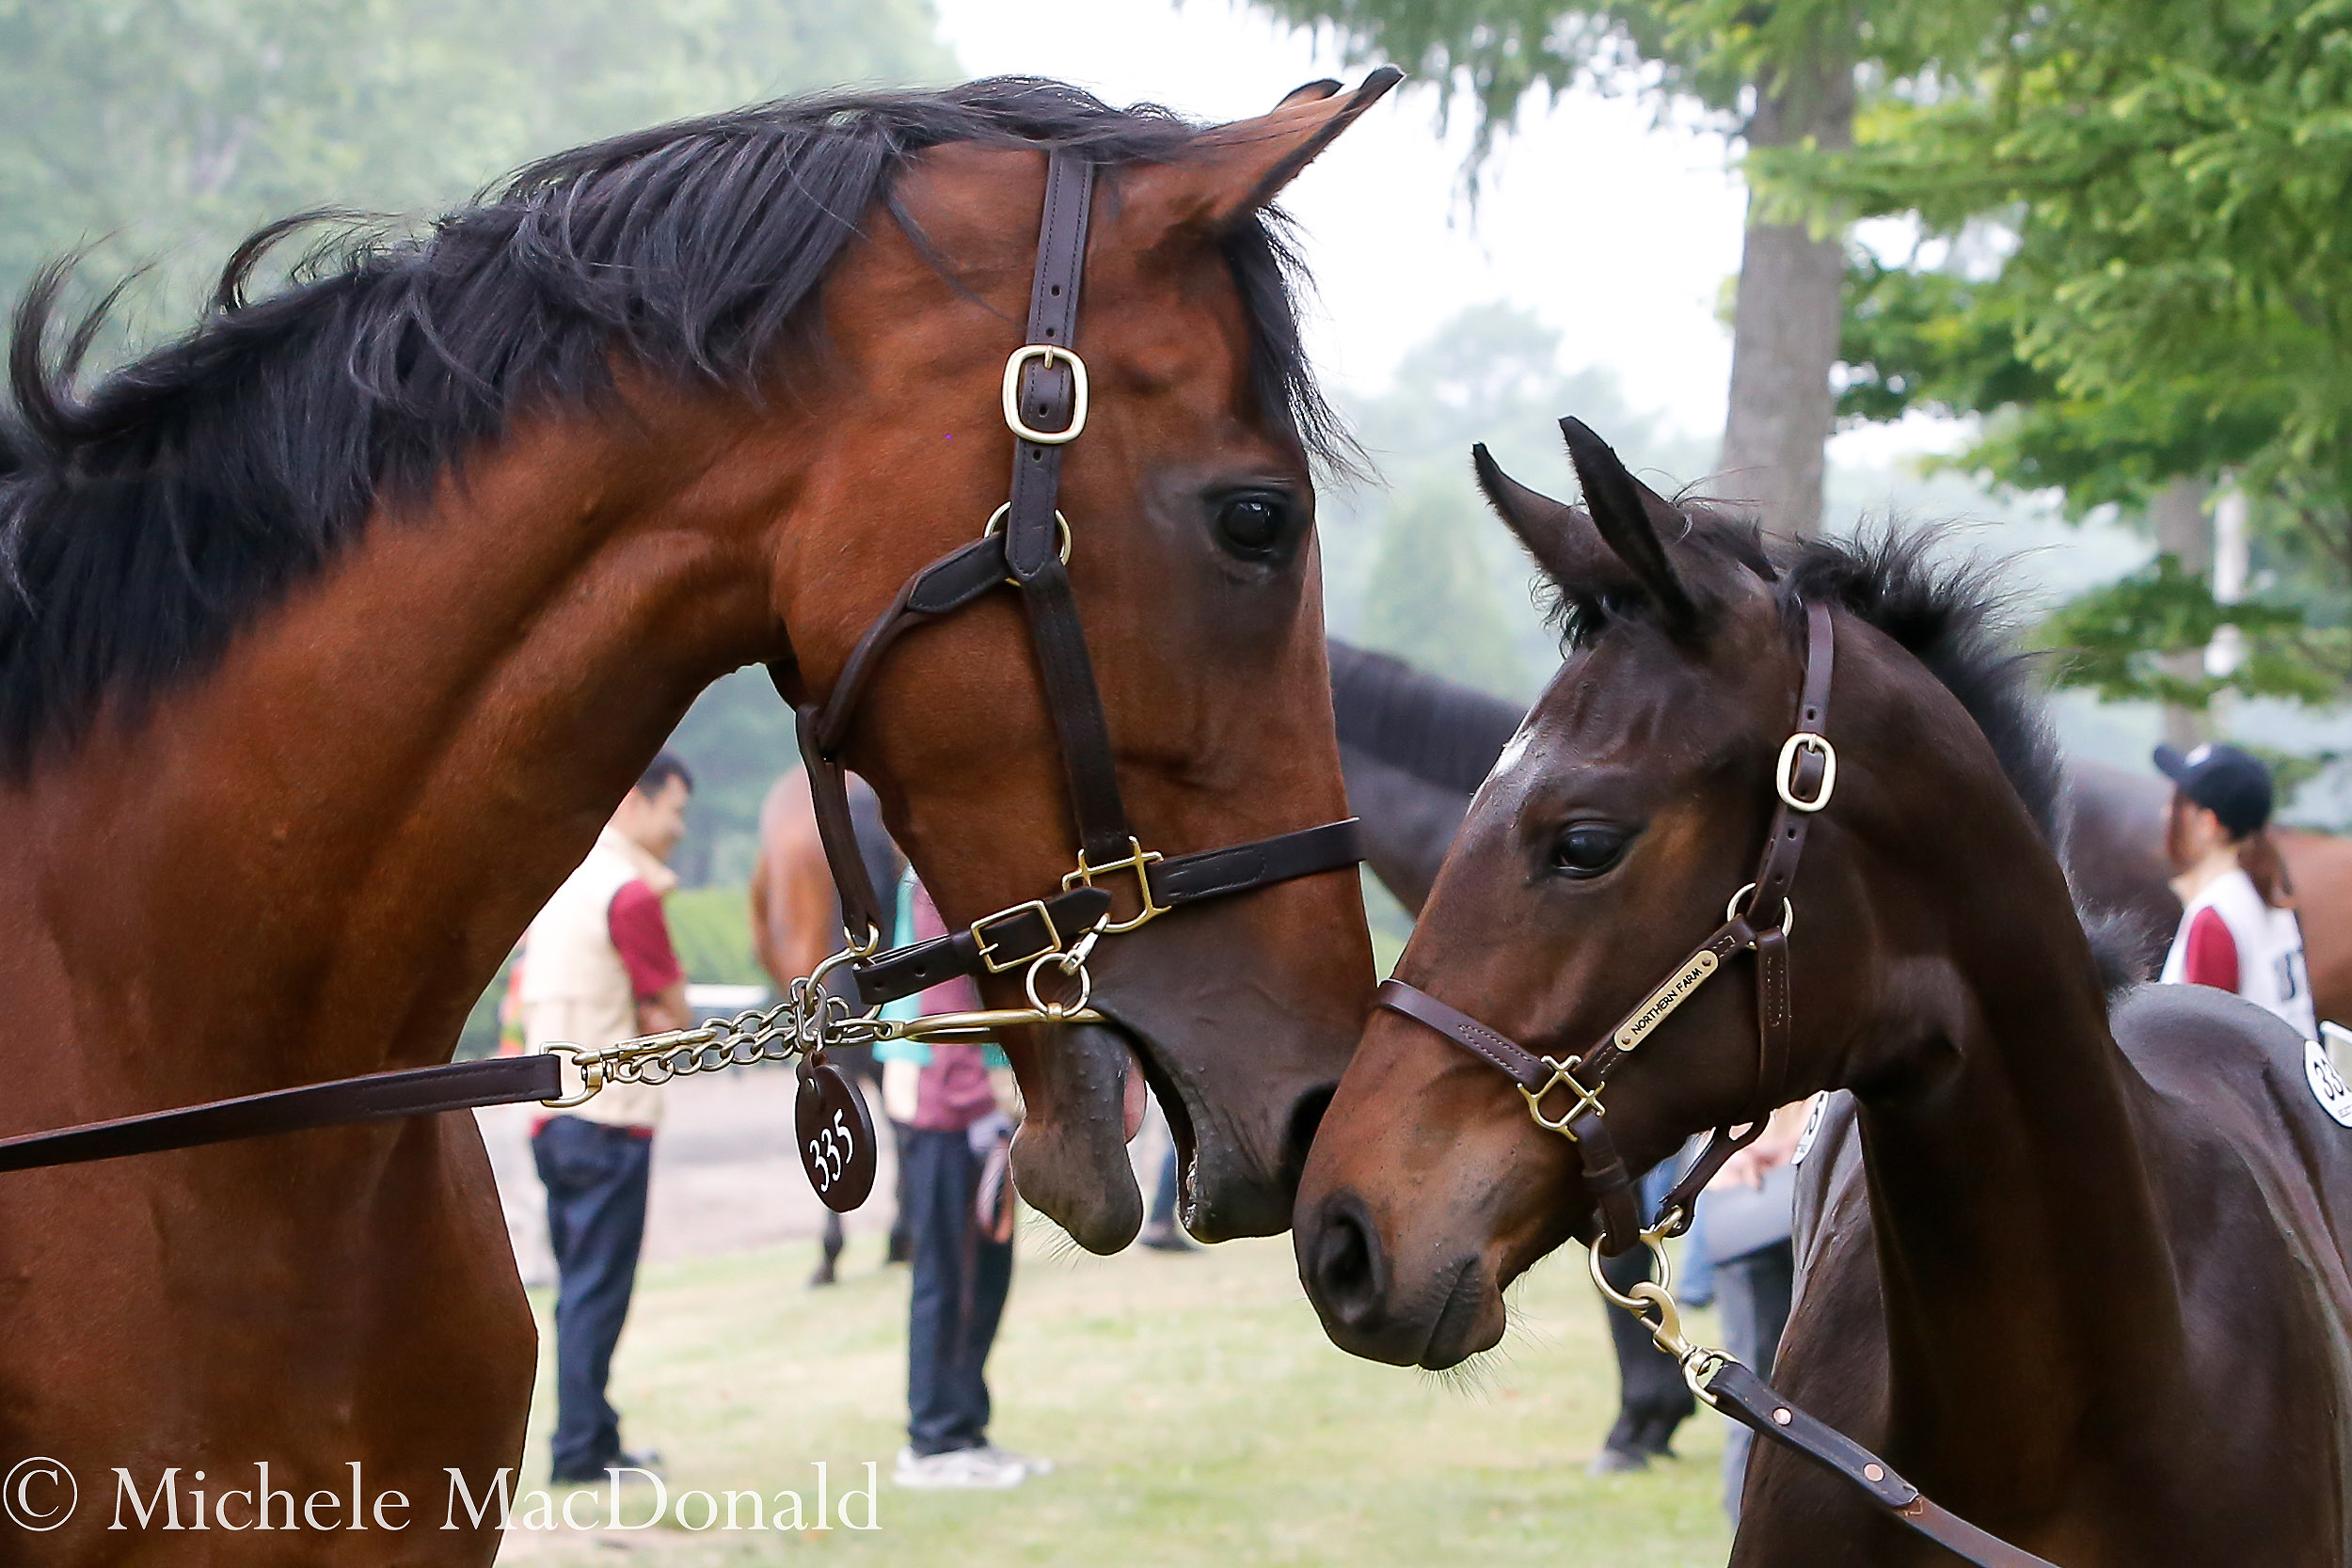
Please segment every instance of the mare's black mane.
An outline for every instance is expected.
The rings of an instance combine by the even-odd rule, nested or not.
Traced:
[[[99,312],[53,357],[46,343],[69,264],[47,268],[19,307],[9,358],[11,400],[0,407],[0,773],[22,777],[45,743],[74,741],[109,699],[135,716],[167,684],[209,668],[239,627],[354,541],[381,502],[413,495],[528,406],[589,403],[608,391],[615,356],[657,372],[759,394],[816,342],[813,302],[829,266],[878,202],[904,224],[893,186],[914,154],[946,142],[1075,147],[1102,165],[1181,161],[1200,129],[1155,106],[1115,111],[1077,88],[1036,79],[1000,77],[934,93],[891,92],[800,98],[644,131],[541,160],[416,238],[354,238],[340,254],[315,253],[296,286],[248,305],[241,292],[265,250],[310,216],[262,229],[230,259],[210,311],[190,334],[77,392],[72,383]],[[1222,247],[1251,323],[1253,379],[1263,411],[1327,460],[1343,444],[1306,365],[1290,291],[1297,266],[1275,217],[1253,214],[1228,231]]]

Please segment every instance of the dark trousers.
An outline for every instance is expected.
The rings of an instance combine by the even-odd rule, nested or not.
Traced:
[[[964,1132],[907,1128],[900,1140],[913,1250],[909,1367],[909,1446],[920,1456],[982,1445],[992,1410],[983,1372],[1009,1291],[1013,1247],[983,1238],[973,1214],[979,1164]]]
[[[621,1452],[617,1416],[605,1394],[612,1354],[629,1307],[644,1227],[652,1140],[623,1129],[560,1115],[548,1119],[532,1137],[534,1163],[548,1193],[549,1237],[560,1277],[555,1309],[557,1421],[551,1441],[553,1476],[559,1480],[596,1479]]]
[[[1715,1265],[1716,1300],[1725,1349],[1765,1380],[1772,1378],[1777,1347],[1791,1309],[1794,1265],[1792,1242],[1785,1240]],[[1753,1435],[1745,1426],[1730,1423],[1725,1456],[1725,1511],[1736,1527]]]
[[[1683,1377],[1678,1363],[1658,1347],[1649,1333],[1629,1312],[1604,1299],[1601,1305],[1608,1321],[1620,1378],[1620,1410],[1604,1446],[1629,1454],[1669,1456],[1672,1437],[1679,1424],[1696,1411],[1696,1402]],[[1601,1274],[1622,1294],[1653,1278],[1649,1248],[1638,1244],[1617,1258],[1602,1259]]]

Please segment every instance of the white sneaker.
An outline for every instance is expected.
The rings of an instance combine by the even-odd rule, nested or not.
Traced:
[[[1018,1465],[1030,1476],[1042,1476],[1052,1474],[1055,1467],[1052,1459],[1042,1456],[1025,1455],[1000,1447],[992,1442],[983,1444],[977,1451],[987,1453],[1002,1463]]]
[[[910,1448],[901,1448],[894,1465],[894,1483],[912,1489],[1008,1489],[1021,1483],[1029,1471],[1020,1461],[985,1447],[918,1455]]]

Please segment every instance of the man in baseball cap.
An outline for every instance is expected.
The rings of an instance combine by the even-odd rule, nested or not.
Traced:
[[[2155,748],[2153,763],[2176,786],[2168,820],[2167,851],[2178,874],[2172,883],[2185,909],[2160,979],[2167,983],[2202,984],[2235,992],[2276,1013],[2309,1039],[2316,1037],[2316,1022],[2291,890],[2282,863],[2266,832],[2275,796],[2268,769],[2259,759],[2233,746],[2209,742],[2185,752],[2168,745]]]

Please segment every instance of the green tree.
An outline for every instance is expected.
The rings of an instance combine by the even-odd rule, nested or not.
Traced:
[[[1433,483],[1425,479],[1394,499],[1383,521],[1359,634],[1366,644],[1391,652],[1434,673],[1490,692],[1523,697],[1529,686],[1527,664],[1515,647],[1502,599],[1478,541],[1479,521],[1458,481]]]
[[[2057,486],[2077,515],[2102,504],[2149,509],[2185,483],[2233,488],[2247,499],[2258,569],[2275,582],[2269,606],[2232,613],[2190,554],[2079,604],[2063,625],[2101,642],[2078,677],[2107,691],[2193,702],[2218,686],[2319,700],[2342,696],[2352,667],[2342,627],[2352,604],[2352,0],[2073,0],[2023,13],[2005,57],[1971,77],[1898,84],[1865,114],[1851,153],[1760,159],[1760,177],[1863,212],[1914,215],[1934,265],[1854,264],[1842,353],[1851,367],[1840,412],[1868,420],[1918,410],[1985,415],[1978,440],[1955,460],[2016,488]],[[2180,665],[2137,656],[2184,653],[2199,628],[2235,623],[2256,644],[2233,673],[2183,683]]]
[[[150,325],[174,328],[241,236],[273,216],[321,205],[398,213],[433,211],[528,158],[605,135],[766,97],[839,84],[911,83],[951,74],[927,0],[674,0],[660,6],[612,0],[0,0],[0,284],[12,297],[34,268],[58,254],[90,245],[93,274],[109,277],[161,260],[146,296]]]
[[[1651,91],[1708,115],[1756,153],[1780,149],[1843,149],[1851,139],[1859,66],[1883,78],[1931,68],[1968,70],[2003,25],[2010,8],[1964,0],[1931,6],[1913,0],[1637,0],[1579,7],[1555,0],[1259,0],[1270,11],[1297,23],[1331,25],[1358,55],[1385,57],[1452,88],[1465,88],[1477,120],[1480,156],[1532,96],[1587,84]],[[1831,382],[1839,331],[1841,257],[1834,208],[1784,197],[1752,200],[1733,314],[1734,356],[1728,412],[1719,464],[1733,489],[1759,500],[1772,526],[1810,533],[1820,525],[1824,443],[1833,427]],[[1630,218],[1614,231],[1618,243],[1642,244],[1640,223]],[[1609,214],[1596,214],[1597,232],[1609,229]]]
[[[1556,648],[1537,611],[1531,567],[1486,512],[1470,480],[1468,449],[1482,440],[1528,482],[1564,493],[1572,491],[1557,422],[1564,413],[1582,417],[1660,483],[1697,471],[1705,460],[1702,445],[1678,439],[1655,419],[1631,412],[1613,374],[1561,369],[1562,335],[1525,309],[1491,303],[1466,308],[1402,357],[1385,392],[1350,401],[1345,411],[1362,445],[1390,484],[1384,492],[1335,492],[1324,500],[1324,536],[1334,634],[1396,654],[1442,674],[1513,699],[1530,699],[1557,664]]]
[[[93,283],[156,261],[140,297],[148,329],[171,331],[186,321],[235,244],[265,220],[318,205],[416,214],[443,207],[527,159],[611,134],[774,96],[839,86],[906,85],[951,79],[955,62],[937,41],[931,0],[0,0],[0,288],[12,297],[38,265],[86,245]],[[674,741],[699,778],[680,862],[690,880],[742,880],[755,852],[756,809],[771,781],[795,761],[791,720],[759,672],[722,680],[691,710]]]

